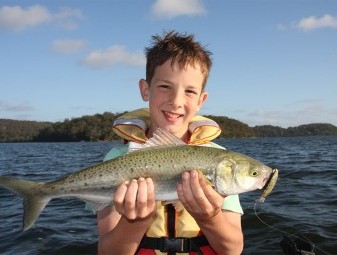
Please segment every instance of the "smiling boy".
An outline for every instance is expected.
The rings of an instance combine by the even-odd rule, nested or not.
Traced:
[[[171,205],[166,205],[155,201],[153,181],[149,178],[142,178],[121,184],[113,197],[114,205],[105,208],[97,214],[99,237],[98,249],[99,255],[112,254],[206,254],[241,254],[243,247],[243,236],[241,228],[241,218],[242,210],[237,196],[222,197],[211,186],[207,185],[196,169],[183,174],[181,183],[177,185],[177,193],[183,206],[175,208]],[[210,53],[195,40],[192,35],[185,35],[172,31],[161,36],[153,36],[153,46],[146,49],[147,64],[146,69],[146,79],[139,80],[139,88],[142,99],[149,103],[149,115],[145,122],[147,127],[142,129],[145,137],[151,138],[158,127],[163,129],[182,139],[186,144],[197,144],[203,143],[208,146],[217,146],[209,140],[215,137],[205,135],[202,141],[195,141],[208,132],[208,126],[203,124],[211,121],[205,118],[200,121],[194,121],[197,113],[204,103],[208,96],[205,89],[211,65]],[[122,138],[129,140],[128,147],[133,146],[143,138],[135,139],[127,134]],[[116,150],[108,154],[107,160],[116,156]],[[198,131],[198,135],[193,134]]]

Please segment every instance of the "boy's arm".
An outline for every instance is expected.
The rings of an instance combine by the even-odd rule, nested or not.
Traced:
[[[201,230],[206,237],[209,242],[210,246],[219,254],[223,254],[230,255],[230,254],[237,255],[242,253],[243,247],[243,236],[241,228],[241,217],[239,213],[231,212],[221,212],[209,219],[204,219],[196,220]]]
[[[243,236],[241,228],[241,215],[238,213],[227,211],[222,211],[221,207],[224,198],[215,191],[212,187],[205,183],[204,178],[199,175],[197,171],[193,170],[193,171],[184,173],[182,177],[182,184],[179,184],[177,188],[179,198],[186,209],[196,221],[204,235],[205,235],[211,246],[218,254],[241,254],[243,247]]]
[[[98,244],[98,255],[125,254],[135,254],[140,242],[144,235],[149,225],[150,218],[143,221],[129,222],[126,218],[122,217],[111,207],[103,209],[97,216],[98,224],[99,239]]]
[[[139,244],[150,224],[155,210],[154,190],[152,180],[141,178],[137,181],[134,181],[120,185],[114,196],[114,200],[115,208],[111,207],[108,207],[99,212],[97,216],[99,237],[98,246],[98,255],[111,254],[134,254],[138,248]]]

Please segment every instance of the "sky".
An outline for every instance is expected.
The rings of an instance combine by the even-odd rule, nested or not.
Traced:
[[[145,76],[145,47],[151,46],[151,36],[171,30],[192,35],[212,53],[213,64],[206,90],[210,94],[200,113],[233,118],[253,127],[257,125],[272,125],[286,128],[311,123],[330,123],[337,126],[337,1],[331,0],[147,0],[84,0],[32,1],[0,0],[0,119],[47,121],[55,122],[105,112],[119,113],[147,106],[139,94],[138,81]]]

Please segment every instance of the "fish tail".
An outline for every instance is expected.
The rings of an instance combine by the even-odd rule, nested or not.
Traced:
[[[41,189],[44,183],[17,179],[9,177],[0,177],[0,186],[7,189],[11,191],[17,195],[23,198],[23,205],[24,209],[23,220],[23,231],[28,230],[33,225],[40,214],[44,208],[48,203],[51,199],[50,196],[42,195]]]

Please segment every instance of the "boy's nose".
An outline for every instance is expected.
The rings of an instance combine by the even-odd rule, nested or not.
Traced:
[[[173,106],[176,109],[181,107],[183,103],[183,96],[179,91],[176,91],[172,92],[169,98],[169,104]]]

